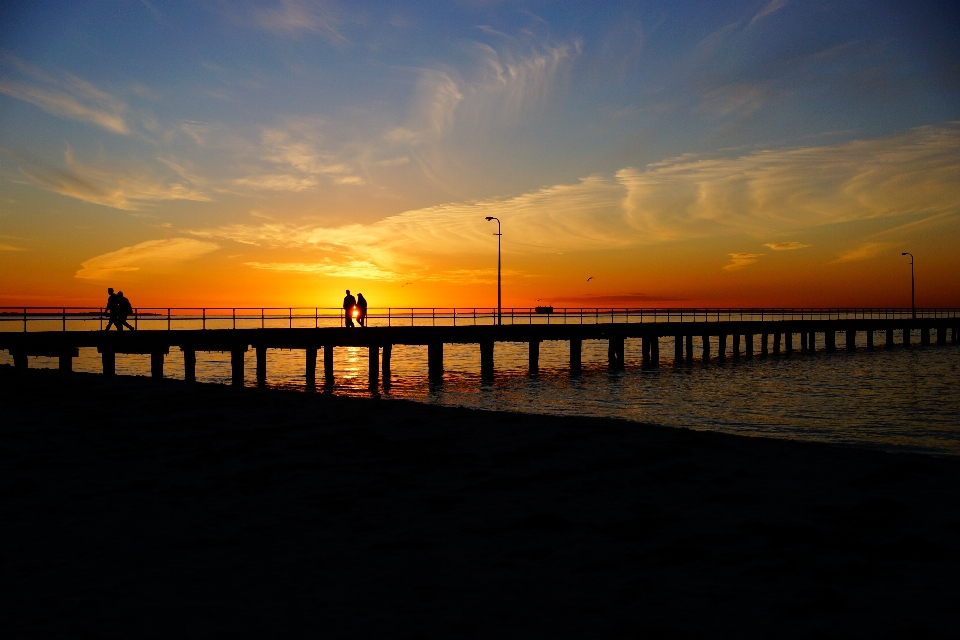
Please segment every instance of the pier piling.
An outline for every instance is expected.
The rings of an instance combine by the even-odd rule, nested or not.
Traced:
[[[866,331],[866,347],[869,351],[874,349],[874,332],[872,329]]]
[[[534,340],[529,342],[528,361],[528,373],[531,375],[537,375],[539,372],[539,362],[540,340]]]
[[[778,333],[773,334],[773,351],[774,355],[779,355],[781,351],[781,335],[778,331]]]
[[[701,337],[702,343],[702,360],[705,362],[709,360],[710,356],[710,343],[708,334]]]
[[[492,380],[494,373],[494,341],[480,341],[481,365],[481,377],[485,380]],[[580,360],[580,341],[576,341],[576,360],[577,370],[579,370]],[[571,341],[571,367],[573,367],[574,361],[574,341]]]
[[[655,335],[651,337],[651,364],[655,367],[659,367],[660,358],[659,341],[659,335]]]
[[[385,386],[389,385],[391,369],[392,349],[392,344],[387,344],[383,346],[382,357],[382,372],[383,382]]]
[[[937,333],[937,337],[936,341],[937,345],[947,345],[947,326],[941,326],[936,329]]]
[[[612,337],[609,339],[608,350],[608,366],[612,369],[622,369],[624,366],[624,337]]]
[[[164,362],[165,352],[154,352],[150,354],[151,360],[151,377],[158,380],[163,380]]]
[[[380,351],[378,346],[371,345],[368,349],[368,381],[371,389],[376,389],[378,385],[380,375],[379,374]]]
[[[718,339],[718,359],[722,361],[726,360],[727,340],[728,335],[721,334]]]
[[[334,347],[330,344],[323,345],[324,365],[324,384],[331,387],[334,383]]]
[[[740,358],[740,350],[741,336],[739,333],[733,335],[732,348],[732,356],[735,360]]]
[[[244,357],[247,350],[247,344],[240,347],[236,347],[231,350],[232,385],[238,387],[244,387]]]
[[[748,358],[752,358],[754,354],[754,344],[753,340],[754,336],[753,334],[745,334],[744,339],[745,344],[744,347],[744,355]]]
[[[316,371],[317,349],[316,347],[307,347],[305,351],[305,383],[308,388],[315,387],[316,381]]]
[[[256,346],[256,380],[257,386],[262,388],[266,386],[266,356],[267,350],[265,346]]]
[[[845,350],[852,351],[856,349],[856,330],[848,329],[845,333]]]
[[[905,347],[911,347],[911,329],[908,327],[904,327],[902,330],[902,345]]]
[[[196,382],[196,351],[193,349],[185,348],[181,348],[184,360],[184,380],[188,382]]]
[[[579,373],[582,368],[582,340],[578,339],[572,339],[569,341],[570,357],[570,371],[573,373]],[[492,343],[490,343],[490,347],[491,371],[492,373]],[[481,355],[481,361],[483,360],[482,353]]]
[[[683,337],[680,335],[675,335],[675,362],[680,363],[683,359]]]
[[[930,328],[924,327],[920,329],[921,346],[929,346],[931,341],[930,340]]]
[[[788,355],[792,354],[793,350],[793,334],[790,332],[786,332],[784,335],[784,346],[785,354]]]
[[[433,342],[428,345],[428,377],[432,380],[442,379],[443,373],[443,342]]]
[[[768,355],[769,351],[768,350],[768,345],[769,335],[766,333],[762,333],[761,338],[760,353],[763,355]]]
[[[894,347],[894,329],[888,328],[885,333],[886,333],[885,338],[885,347]]]
[[[688,333],[685,337],[686,359],[689,363],[693,361],[693,335]]]
[[[103,375],[108,376],[112,376],[116,374],[115,357],[115,353],[111,350],[101,350],[101,355]]]

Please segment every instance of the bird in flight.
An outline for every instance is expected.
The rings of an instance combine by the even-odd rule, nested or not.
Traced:
[[[408,282],[401,286],[401,288],[402,288],[408,285],[413,284],[412,282]]]
[[[588,282],[594,278],[595,277],[592,276],[588,277],[587,282]]]

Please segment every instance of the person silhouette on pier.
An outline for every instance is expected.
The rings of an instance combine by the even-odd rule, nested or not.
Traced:
[[[118,331],[122,331],[122,326],[118,320],[118,300],[113,288],[108,288],[108,300],[106,304],[105,309],[108,315],[108,323],[104,331],[109,331],[111,326],[111,325],[116,327]]]
[[[354,328],[353,313],[357,303],[356,299],[350,292],[350,290],[346,290],[346,295],[343,301],[343,307],[345,314],[345,326],[349,328]]]
[[[131,304],[128,299],[124,296],[123,292],[119,291],[116,295],[116,321],[115,323],[119,331],[122,331],[124,326],[133,331],[136,329],[127,322],[127,317],[133,312]]]
[[[358,322],[361,327],[365,327],[365,322],[367,314],[367,302],[362,293],[358,293],[356,304],[359,312],[357,318]]]

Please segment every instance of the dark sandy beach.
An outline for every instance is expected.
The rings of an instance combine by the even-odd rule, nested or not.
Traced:
[[[22,374],[0,366],[0,470],[2,606],[0,629],[5,637],[457,637],[956,637],[960,594],[960,460],[731,436],[609,420],[547,417],[428,406],[402,401],[360,400],[317,394],[247,389],[33,370]]]

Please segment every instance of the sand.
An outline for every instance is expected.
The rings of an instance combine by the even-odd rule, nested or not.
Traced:
[[[190,637],[521,637],[952,637],[960,620],[960,459],[731,436],[604,419],[563,418],[429,406],[415,403],[184,383],[0,367],[3,426],[0,430],[0,568],[3,587],[0,626],[5,636]]]

